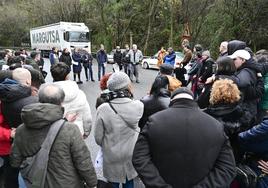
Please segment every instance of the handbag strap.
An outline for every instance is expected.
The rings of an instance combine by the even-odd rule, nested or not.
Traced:
[[[58,120],[51,125],[46,137],[44,141],[41,146],[43,148],[49,151],[50,151],[50,150],[57,135],[59,131],[65,122],[65,120],[61,119],[59,120]]]
[[[116,114],[121,118],[119,119],[121,119],[125,122],[126,126],[138,133],[140,134],[141,132],[136,130],[135,128],[129,126],[127,121],[119,114],[118,113],[116,109],[114,107],[109,101],[108,103],[111,108],[115,113]]]

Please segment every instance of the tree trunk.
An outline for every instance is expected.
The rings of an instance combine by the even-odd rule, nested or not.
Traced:
[[[159,1],[153,0],[151,4],[150,9],[148,21],[147,33],[144,47],[144,54],[146,54],[147,50],[150,37],[151,30],[152,24],[153,20],[154,22],[154,18],[156,10],[156,9],[155,5],[159,3],[157,2]]]
[[[169,47],[173,47],[173,33],[174,27],[173,29],[174,19],[174,3],[175,5],[174,0],[171,0],[170,6],[171,4],[170,11],[171,9],[170,22],[170,30],[169,43]]]

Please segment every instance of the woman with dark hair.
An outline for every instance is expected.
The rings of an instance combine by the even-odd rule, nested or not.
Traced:
[[[80,53],[77,51],[80,49],[76,48],[75,49],[73,55],[72,53],[72,58],[75,63],[73,65],[73,71],[74,81],[76,81],[76,76],[78,76],[78,80],[77,84],[82,84],[83,82],[81,80],[81,76],[80,76],[82,69],[82,57]]]
[[[72,63],[72,59],[70,53],[67,48],[64,48],[62,54],[59,59],[59,61],[64,63],[70,67],[71,67]]]
[[[236,72],[236,68],[234,63],[232,59],[228,57],[220,57],[216,62],[216,69],[215,80],[217,80],[226,78],[231,79],[231,76]],[[213,83],[212,81],[211,83],[209,83],[205,84],[204,88],[199,96],[197,100],[197,102],[200,108],[205,108],[209,106],[209,99],[211,90]]]
[[[169,82],[167,77],[165,76],[157,76],[152,86],[149,95],[146,96],[141,99],[141,101],[144,105],[144,110],[143,115],[139,122],[139,127],[142,129],[145,125],[148,119],[148,117],[157,112],[165,109],[168,108],[170,101],[170,93],[167,88]]]

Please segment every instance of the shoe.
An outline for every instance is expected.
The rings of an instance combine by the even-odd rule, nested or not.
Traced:
[[[78,81],[77,84],[83,84],[83,82],[82,81]]]
[[[141,83],[138,81],[136,81],[136,83]]]
[[[90,80],[93,82],[95,82],[95,80]]]
[[[87,78],[86,81],[89,81]]]

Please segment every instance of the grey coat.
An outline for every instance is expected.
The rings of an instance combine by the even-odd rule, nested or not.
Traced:
[[[95,187],[97,183],[96,174],[91,160],[90,153],[77,126],[73,123],[65,122],[65,123],[60,130],[52,146],[49,157],[46,181],[45,184],[45,188],[53,187],[62,188],[84,188],[83,182],[87,183],[88,187]],[[13,168],[19,168],[25,158],[34,155],[39,149],[46,136],[51,124],[63,117],[63,108],[57,105],[36,103],[24,107],[22,111],[22,116],[23,124],[17,128],[10,158],[10,163]]]
[[[125,120],[124,122],[111,108],[107,102],[98,107],[97,112],[95,126],[95,139],[97,144],[101,146],[103,153],[103,171],[104,177],[108,179],[110,182],[125,183],[126,179],[130,180],[136,177],[137,174],[132,164],[132,156],[135,144],[137,140],[139,128],[138,123],[143,113],[143,105],[140,101],[134,100],[127,98],[119,98],[111,100],[111,103],[116,110]]]
[[[127,55],[130,59],[130,62],[134,64],[140,63],[142,61],[143,57],[143,55],[141,51],[139,50],[136,51],[135,56],[135,62],[134,59],[134,51],[132,50],[130,50]]]

